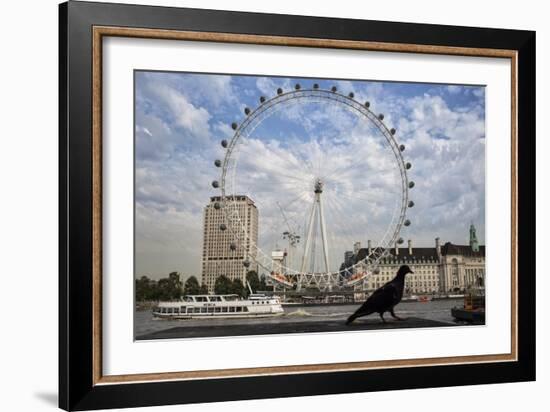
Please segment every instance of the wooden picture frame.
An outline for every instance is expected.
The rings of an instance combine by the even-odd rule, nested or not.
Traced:
[[[535,32],[523,31],[279,15],[82,2],[60,4],[59,48],[60,56],[59,84],[60,88],[60,142],[59,355],[59,406],[67,410],[78,410],[328,394],[535,380],[535,201]],[[323,364],[106,376],[102,372],[102,182],[109,177],[102,175],[102,41],[106,36],[288,46],[464,56],[496,57],[511,60],[512,103],[510,112],[512,139],[511,175],[512,187],[512,214],[508,223],[512,228],[511,260],[512,282],[511,309],[511,352],[507,354]]]

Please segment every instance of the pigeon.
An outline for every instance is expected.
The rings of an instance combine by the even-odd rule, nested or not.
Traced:
[[[362,306],[348,318],[345,325],[351,324],[356,319],[377,312],[384,323],[386,322],[383,316],[388,310],[393,318],[399,320],[404,320],[394,314],[394,308],[402,299],[404,289],[405,277],[408,273],[413,273],[408,265],[402,265],[399,269],[395,278],[372,293]]]

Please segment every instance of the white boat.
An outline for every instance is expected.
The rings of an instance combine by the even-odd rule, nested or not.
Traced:
[[[153,316],[157,318],[172,319],[222,318],[237,318],[268,317],[280,315],[285,312],[279,299],[275,297],[269,297],[263,294],[250,294],[247,299],[241,299],[238,295],[232,294],[226,295],[189,295],[185,297],[180,301],[166,302],[160,302],[157,306],[153,308]]]

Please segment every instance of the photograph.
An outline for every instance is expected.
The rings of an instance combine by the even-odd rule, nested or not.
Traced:
[[[176,72],[138,69],[134,70],[134,337],[136,341],[280,334],[381,331],[399,328],[480,327],[485,326],[485,297],[491,293],[485,267],[486,125],[486,87],[482,84],[448,84],[372,79],[313,78],[223,73]]]

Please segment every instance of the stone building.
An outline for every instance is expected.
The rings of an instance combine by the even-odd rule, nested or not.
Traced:
[[[449,292],[460,291],[472,286],[475,287],[485,287],[485,246],[478,244],[475,227],[472,223],[470,230],[470,245],[456,245],[449,242],[441,247],[440,278],[442,292]]]
[[[470,287],[484,287],[485,281],[485,247],[478,244],[475,227],[472,223],[470,230],[470,241],[468,245],[458,245],[448,242],[443,245],[440,244],[440,239],[436,237],[434,247],[413,247],[412,240],[408,241],[407,247],[395,247],[391,249],[388,257],[381,259],[379,267],[379,273],[371,275],[365,283],[366,291],[371,292],[392,279],[401,265],[409,265],[414,274],[406,275],[405,294],[412,294],[459,293]],[[360,248],[355,255],[355,262],[360,262],[372,252],[370,240],[367,248]],[[360,264],[353,269],[360,272],[365,269]]]

